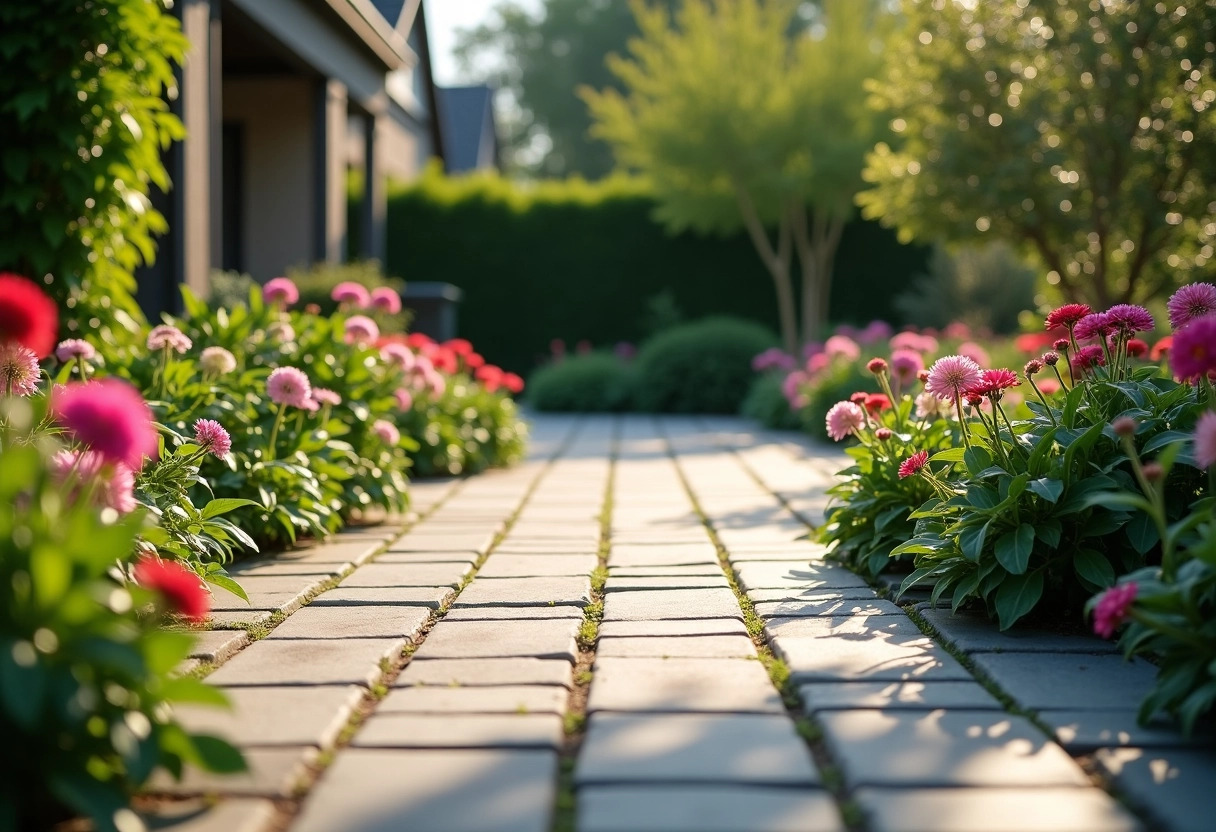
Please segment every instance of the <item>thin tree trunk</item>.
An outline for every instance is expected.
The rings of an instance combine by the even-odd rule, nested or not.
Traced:
[[[777,246],[773,246],[748,191],[736,182],[735,189],[745,227],[762,261],[774,280],[783,348],[792,355],[797,355],[798,342],[797,322],[790,271],[792,256],[790,217],[784,212],[779,222]]]
[[[821,213],[812,216],[809,229],[807,221],[807,209],[802,205],[792,203],[789,209],[791,216],[791,225],[798,253],[802,282],[802,339],[804,344],[814,340],[827,320],[830,299],[833,265],[845,223],[843,219],[836,218],[828,219]]]

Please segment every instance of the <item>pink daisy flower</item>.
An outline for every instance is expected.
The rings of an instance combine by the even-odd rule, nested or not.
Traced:
[[[192,346],[192,340],[179,329],[171,325],[163,324],[153,328],[148,335],[146,343],[148,349],[154,351],[168,349],[179,354],[186,353]]]
[[[926,466],[928,459],[928,452],[923,450],[914,454],[902,462],[898,470],[898,475],[901,479],[913,476],[920,472]]]
[[[370,292],[370,307],[376,310],[389,315],[399,314],[402,308],[401,297],[397,291],[388,287],[377,287]]]
[[[860,357],[860,347],[853,339],[843,335],[832,335],[825,343],[825,353],[830,357],[841,357],[851,361],[856,360]]]
[[[372,431],[387,445],[394,446],[398,444],[400,440],[400,434],[397,428],[391,422],[381,419],[375,421],[372,426]]]
[[[204,450],[219,458],[226,456],[231,450],[231,437],[219,422],[213,420],[201,419],[194,423],[194,433],[195,439]]]
[[[204,349],[201,353],[199,359],[199,364],[206,374],[217,375],[224,375],[232,372],[236,369],[237,363],[234,355],[224,347],[212,346]]]
[[[973,360],[960,354],[940,358],[930,367],[925,389],[941,398],[953,400],[981,381],[982,373],[980,366]]]
[[[1094,632],[1104,638],[1111,638],[1120,625],[1128,618],[1137,593],[1138,586],[1133,582],[1127,582],[1108,589],[1101,595],[1094,609]]]
[[[831,407],[826,416],[826,426],[828,435],[834,440],[839,442],[861,429],[866,423],[865,411],[858,404],[847,401],[841,401]]]
[[[892,353],[890,364],[892,375],[903,386],[909,385],[916,381],[921,370],[925,369],[923,359],[920,353],[909,349],[899,349]]]
[[[283,308],[293,305],[299,301],[299,291],[295,283],[287,277],[277,277],[268,281],[263,288],[263,298],[266,303]]]
[[[399,409],[403,411],[411,409],[413,402],[413,396],[409,389],[403,388],[399,388],[394,393],[397,403]]]
[[[1174,333],[1173,342],[1168,354],[1171,366],[1176,376],[1184,380],[1193,381],[1199,378],[1216,372],[1216,315],[1210,315],[1192,321]]]
[[[1209,283],[1194,283],[1181,288],[1166,302],[1171,327],[1177,330],[1197,319],[1216,313],[1216,286]]]
[[[158,436],[149,407],[137,390],[126,382],[115,378],[107,378],[98,381],[69,384],[52,396],[51,408],[57,420],[73,438],[101,454],[106,461],[122,463],[136,472],[143,467],[145,457],[156,457],[159,447]]]
[[[1011,370],[1002,368],[1002,369],[983,370],[980,381],[965,391],[970,395],[979,395],[998,401],[1002,398],[1003,392],[1007,389],[1018,386],[1020,382],[1016,374]]]
[[[338,393],[326,388],[312,388],[311,399],[319,405],[336,406],[341,404],[342,399]]]
[[[36,352],[13,341],[0,344],[0,395],[28,396],[36,392],[41,376],[41,372]]]
[[[108,466],[101,454],[91,450],[60,450],[53,455],[50,461],[51,476],[56,483],[68,490],[68,500],[76,501],[84,484],[96,480],[98,486],[94,494],[94,502],[98,505],[111,508],[120,514],[128,514],[138,506],[134,493],[135,475],[131,469],[122,463],[114,463]]]
[[[1106,313],[1093,313],[1081,319],[1074,327],[1074,336],[1079,341],[1095,339],[1101,339],[1113,334],[1114,328],[1109,321]]]
[[[377,324],[370,318],[360,315],[349,317],[345,324],[345,341],[349,344],[365,344],[376,340],[379,336],[379,330]]]
[[[62,364],[73,360],[80,359],[86,361],[92,361],[96,356],[96,349],[88,342],[81,339],[67,339],[59,343],[55,350],[56,357]]]
[[[267,394],[276,404],[305,408],[311,396],[311,385],[305,373],[297,368],[293,367],[282,367],[274,370],[267,379]]]
[[[1195,459],[1198,467],[1206,470],[1216,464],[1216,412],[1207,411],[1198,419],[1193,438]]]
[[[405,345],[398,343],[388,343],[382,347],[380,353],[382,360],[399,368],[405,371],[409,371],[414,366],[415,358],[414,353]]]
[[[335,286],[331,293],[331,299],[338,303],[365,310],[370,304],[370,295],[367,289],[361,284],[351,281],[346,281]]]
[[[1141,306],[1129,304],[1118,304],[1113,306],[1103,314],[1107,323],[1113,330],[1126,336],[1134,332],[1151,331],[1155,325],[1154,319],[1149,311]]]

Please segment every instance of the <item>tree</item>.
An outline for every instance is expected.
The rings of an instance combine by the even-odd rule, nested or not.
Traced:
[[[1020,0],[1016,3],[903,0],[908,26],[890,48],[885,80],[873,87],[875,102],[889,112],[899,144],[877,146],[864,173],[874,187],[859,196],[865,215],[898,227],[902,238],[965,240],[977,237],[1000,237],[1024,247],[1048,271],[1047,278],[1066,298],[1102,306],[1154,297],[1211,263],[1216,243],[1216,126],[1213,63],[1216,58],[1216,0],[1173,0],[1168,4],[1131,0]]]
[[[630,58],[611,57],[609,65],[626,89],[582,92],[595,121],[593,133],[611,143],[621,164],[647,175],[655,190],[659,219],[672,228],[726,233],[741,227],[749,234],[775,285],[784,346],[793,351],[799,340],[791,267],[796,256],[802,272],[802,341],[812,340],[826,317],[833,261],[844,225],[852,213],[865,153],[874,145],[879,120],[864,106],[863,85],[880,67],[878,17],[869,3],[852,0],[827,0],[816,7],[787,0],[685,0],[677,14],[633,0],[641,37],[630,43]]]

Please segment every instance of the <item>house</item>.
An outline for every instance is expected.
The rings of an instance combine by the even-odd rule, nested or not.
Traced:
[[[347,173],[352,165],[362,173],[363,189],[357,251],[360,257],[381,258],[384,248],[387,177],[410,180],[432,159],[444,155],[422,0],[179,0],[173,7],[191,44],[172,106],[184,122],[188,137],[165,152],[174,188],[157,202],[171,229],[162,239],[156,264],[140,274],[140,299],[147,310],[177,308],[178,283],[204,292],[212,268],[244,271],[263,281],[293,265],[344,259],[347,249]]]
[[[481,85],[439,88],[438,110],[443,142],[443,153],[446,169],[450,174],[498,167],[500,163],[497,133],[493,105],[493,87]]]

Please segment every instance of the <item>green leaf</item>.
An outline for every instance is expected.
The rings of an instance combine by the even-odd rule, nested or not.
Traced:
[[[983,550],[989,523],[971,525],[960,534],[958,540],[960,549],[964,557],[973,562],[977,563]]]
[[[1087,585],[1095,590],[1105,589],[1114,585],[1116,576],[1113,568],[1107,558],[1100,553],[1092,549],[1080,549],[1073,555],[1073,568],[1080,579]]]
[[[980,472],[990,467],[993,463],[992,455],[986,450],[978,446],[974,445],[972,447],[965,449],[963,457],[964,462],[968,470],[972,476],[978,476]]]
[[[939,452],[930,457],[928,463],[941,462],[946,462],[955,463],[964,461],[964,448],[950,448]]]
[[[1054,503],[1058,501],[1064,490],[1064,485],[1062,481],[1057,479],[1046,477],[1032,480],[1028,483],[1028,488],[1034,493],[1049,502]]]
[[[254,501],[248,499],[228,498],[220,498],[209,501],[202,511],[202,517],[205,519],[210,519],[240,508],[248,506],[255,506],[259,504]]]
[[[1160,540],[1159,532],[1156,524],[1148,514],[1140,512],[1132,517],[1125,527],[1125,533],[1138,554],[1144,555],[1154,548]]]
[[[997,507],[1000,503],[1000,499],[996,491],[989,487],[978,484],[974,484],[967,488],[966,496],[971,505],[979,509],[991,509]]]
[[[997,611],[1000,629],[1004,631],[1032,610],[1042,596],[1044,584],[1043,576],[1041,570],[1025,574],[1006,577],[1001,583],[996,592],[994,603]]]
[[[997,560],[1006,570],[1015,575],[1021,575],[1026,571],[1033,548],[1035,533],[1034,527],[1027,523],[1023,523],[1014,530],[1005,534],[998,538],[995,547],[995,555]]]
[[[213,773],[229,774],[247,771],[247,765],[242,753],[225,740],[212,736],[195,734],[190,737],[196,753],[199,764],[205,769]]]
[[[249,599],[244,589],[234,580],[226,575],[216,574],[209,573],[206,577],[207,582],[224,589],[249,603]]]

